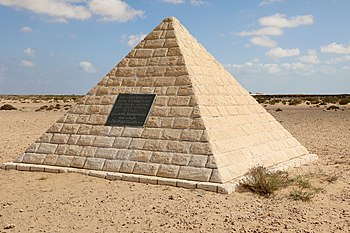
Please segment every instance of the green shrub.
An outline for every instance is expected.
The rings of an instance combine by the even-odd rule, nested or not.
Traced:
[[[342,98],[339,102],[340,105],[346,105],[350,103],[350,97],[345,97],[347,98]]]
[[[298,99],[293,99],[289,101],[289,105],[297,105],[302,103],[302,100],[297,98]]]

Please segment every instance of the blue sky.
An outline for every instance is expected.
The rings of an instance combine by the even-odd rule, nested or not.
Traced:
[[[175,16],[233,75],[250,92],[278,93],[350,93],[350,32],[348,26],[350,19],[350,1],[344,0],[187,0],[0,0],[0,94],[84,94],[108,73],[137,43],[166,17]]]

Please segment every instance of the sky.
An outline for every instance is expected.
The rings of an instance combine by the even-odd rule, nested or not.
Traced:
[[[349,28],[350,16],[350,0],[345,0],[0,0],[0,94],[84,94],[94,86],[146,35],[150,32],[166,17],[174,15],[205,48],[251,93],[285,94],[317,94],[350,93],[350,32]]]

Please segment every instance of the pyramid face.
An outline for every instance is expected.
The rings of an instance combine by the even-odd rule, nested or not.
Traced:
[[[268,167],[275,166],[297,158],[309,155],[308,151],[268,113],[254,99],[188,32],[175,18],[171,17],[164,20],[119,63],[72,109],[60,119],[41,137],[16,159],[16,164],[31,164],[92,170],[174,179],[180,181],[189,181],[219,183],[227,183],[242,175],[250,168],[258,164]],[[140,114],[132,119],[126,115],[134,109]]]

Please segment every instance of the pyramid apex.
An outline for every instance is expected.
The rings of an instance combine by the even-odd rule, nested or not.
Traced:
[[[170,16],[166,18],[162,21],[165,22],[179,22],[179,21],[176,17],[172,16]]]

